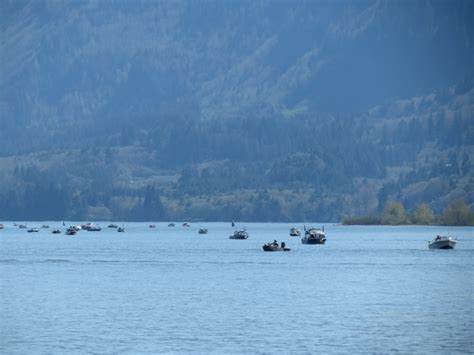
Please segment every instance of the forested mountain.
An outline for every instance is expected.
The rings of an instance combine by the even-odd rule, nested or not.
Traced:
[[[0,219],[123,219],[146,220],[183,219],[227,220],[339,220],[343,217],[380,212],[387,201],[400,200],[409,211],[426,202],[436,213],[459,197],[474,205],[474,125],[474,6],[472,1],[167,1],[4,1],[0,5]]]

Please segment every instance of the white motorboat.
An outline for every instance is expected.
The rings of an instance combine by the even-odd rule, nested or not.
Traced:
[[[297,228],[294,227],[290,229],[290,236],[295,237],[300,236],[301,234],[300,230]]]
[[[305,229],[305,235],[301,240],[303,244],[324,244],[326,240],[326,237],[324,232],[324,228],[322,229],[312,227],[308,229]]]
[[[429,244],[429,249],[453,249],[457,243],[457,239],[449,236],[438,236],[432,240]]]
[[[242,240],[244,239],[248,239],[248,233],[244,230],[240,230],[242,231],[235,231],[233,235],[229,236],[229,239],[238,239]]]

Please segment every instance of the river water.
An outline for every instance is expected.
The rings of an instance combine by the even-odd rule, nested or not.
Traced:
[[[315,353],[411,353],[437,354],[474,352],[473,282],[474,278],[474,229],[424,226],[376,227],[325,225],[327,245],[302,245],[299,238],[288,237],[291,226],[303,228],[303,224],[244,224],[250,236],[249,240],[228,240],[234,229],[227,223],[192,223],[190,227],[167,227],[167,223],[158,223],[154,230],[145,223],[125,223],[126,233],[120,233],[101,222],[102,232],[81,231],[76,236],[52,235],[53,227],[63,228],[62,223],[49,222],[51,228],[32,234],[3,221],[5,227],[0,233],[0,352],[9,354],[54,353]],[[438,234],[457,235],[459,243],[454,250],[429,250],[426,242]],[[261,245],[275,239],[286,242],[291,252],[265,253]],[[196,232],[201,226],[210,229],[206,236]],[[42,225],[29,221],[28,226]]]

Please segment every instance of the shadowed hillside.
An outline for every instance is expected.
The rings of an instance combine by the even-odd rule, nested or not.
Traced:
[[[144,1],[92,2],[4,1],[0,6],[0,183],[0,219],[46,219],[53,218],[158,220],[162,219],[339,220],[343,217],[381,212],[386,201],[399,200],[410,210],[425,202],[438,214],[453,200],[463,197],[471,207],[474,202],[473,186],[474,44],[474,7],[471,1],[372,1],[350,2],[305,1]]]

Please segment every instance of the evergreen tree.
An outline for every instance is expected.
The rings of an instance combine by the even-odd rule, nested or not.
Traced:
[[[142,207],[142,214],[140,219],[143,219],[149,221],[165,220],[165,210],[162,203],[159,193],[154,187],[148,187],[145,191],[144,196]]]

